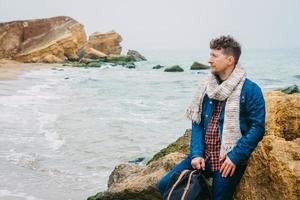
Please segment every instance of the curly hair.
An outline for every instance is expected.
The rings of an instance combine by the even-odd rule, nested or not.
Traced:
[[[223,50],[223,53],[227,55],[231,55],[233,56],[235,60],[235,64],[237,64],[241,54],[241,48],[240,44],[231,36],[229,35],[227,36],[221,36],[218,38],[212,39],[210,42],[210,49],[214,49]]]

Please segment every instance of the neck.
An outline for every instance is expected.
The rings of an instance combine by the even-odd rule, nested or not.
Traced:
[[[227,80],[229,76],[230,76],[233,71],[235,67],[235,65],[231,65],[233,66],[230,66],[223,71],[218,74],[219,78],[223,81]]]

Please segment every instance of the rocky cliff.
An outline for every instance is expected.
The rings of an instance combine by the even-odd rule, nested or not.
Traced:
[[[93,33],[90,35],[86,45],[88,48],[92,48],[103,53],[107,55],[120,55],[122,50],[122,48],[120,45],[122,38],[119,34],[114,31],[109,31],[111,32],[103,33],[97,32]]]
[[[82,59],[86,62],[88,58],[92,62],[96,62],[103,61],[118,64],[121,59],[123,64],[128,64],[131,66],[133,61],[134,62],[146,60],[139,52],[130,50],[127,55],[121,55],[122,49],[121,45],[122,39],[121,35],[114,31],[110,31],[105,33],[95,32],[91,34],[87,40],[84,26],[72,18],[64,16],[57,17],[41,19],[19,21],[15,21],[4,23],[0,23],[0,59],[8,59],[32,63],[36,62],[43,63],[61,63],[65,61],[71,65],[82,65]]]
[[[69,17],[60,16],[51,18],[9,22],[0,24],[0,58],[6,58],[13,59],[24,62],[63,62],[66,58],[72,60],[77,59],[77,55],[78,49],[82,47],[86,42],[86,34],[83,25],[79,23],[75,20]]]
[[[260,199],[273,200],[283,199],[290,200],[300,200],[300,140],[299,136],[300,130],[300,93],[289,95],[279,92],[271,92],[265,94],[267,116],[266,123],[266,131],[265,136],[253,153],[250,158],[244,175],[236,191],[235,200],[262,200]],[[99,193],[89,198],[91,200],[95,199],[100,200],[109,199],[152,200],[161,199],[156,188],[157,181],[189,152],[189,143],[191,130],[187,129],[185,134],[176,141],[155,155],[146,166],[139,166],[132,164],[123,164],[116,167],[110,176],[107,191]]]

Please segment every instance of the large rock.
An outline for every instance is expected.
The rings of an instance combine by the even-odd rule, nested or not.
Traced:
[[[266,199],[271,200],[284,199],[295,200],[300,199],[300,114],[300,94],[287,95],[280,92],[265,93],[267,115],[266,124],[266,135],[252,154],[248,165],[244,175],[238,187],[235,197],[236,200],[255,200]]]
[[[138,62],[139,61],[146,61],[147,59],[137,51],[133,50],[129,50],[128,49],[127,56],[131,56],[135,59],[134,60]]]
[[[86,46],[80,49],[78,54],[79,56],[80,61],[82,58],[89,59],[97,59],[106,57],[107,55],[102,52],[99,51],[93,48],[88,46],[87,44]]]
[[[90,35],[87,43],[87,47],[92,48],[103,53],[107,55],[120,55],[122,50],[122,46],[121,48],[120,43],[122,41],[122,37],[117,33],[114,31],[109,31],[111,32],[104,33],[96,32]]]
[[[190,68],[192,70],[203,70],[210,69],[210,66],[206,65],[203,64],[198,62],[194,62]]]
[[[109,177],[108,186],[108,190],[104,192],[99,193],[94,196],[88,198],[88,200],[160,200],[161,198],[160,194],[156,187],[156,185],[160,178],[180,161],[184,158],[185,155],[180,153],[174,152],[176,153],[169,154],[162,158],[146,166],[140,166],[132,164],[122,164],[116,167]]]
[[[185,70],[178,65],[175,65],[171,67],[165,69],[164,72],[182,72]]]
[[[70,60],[76,60],[78,49],[84,45],[86,41],[86,36],[83,25],[70,17],[62,16],[52,18],[31,20],[7,22],[8,23],[0,23],[0,58],[5,58],[18,60],[24,62],[63,62],[66,58]]]
[[[300,199],[300,134],[300,94],[287,95],[280,92],[270,92],[265,94],[267,116],[266,119],[266,131],[265,136],[252,154],[244,175],[236,191],[235,200],[257,200],[266,199],[271,200],[284,199],[295,200]],[[153,200],[160,199],[156,186],[157,181],[189,152],[189,144],[191,131],[188,129],[185,134],[176,141],[160,151],[148,162],[146,166],[131,165],[127,164],[117,166],[110,176],[108,186],[108,190],[91,197],[91,199],[144,199]]]
[[[244,175],[237,189],[235,197],[236,200],[259,200],[263,199],[274,200],[283,199],[292,200],[296,200],[300,199],[300,138],[291,141],[287,141],[283,138],[272,135],[267,135],[258,146],[253,153],[250,159]]]
[[[281,92],[268,92],[264,94],[266,102],[266,135],[274,135],[283,138],[288,141],[293,140],[300,137],[300,95],[299,93],[288,95]]]

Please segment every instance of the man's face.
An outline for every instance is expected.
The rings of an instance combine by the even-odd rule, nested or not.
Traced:
[[[228,68],[229,67],[233,64],[233,56],[229,56],[224,54],[223,51],[223,49],[217,50],[219,49],[211,49],[210,54],[210,56],[208,62],[210,64],[211,68],[211,72],[216,75],[219,75],[220,73],[224,73]]]

